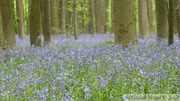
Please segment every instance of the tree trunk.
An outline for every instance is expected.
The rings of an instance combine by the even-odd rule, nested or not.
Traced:
[[[178,5],[177,4],[177,0],[174,0],[173,3],[173,32],[174,34],[178,33],[177,30],[178,30],[177,27],[177,21],[178,23],[177,18],[177,9]]]
[[[180,37],[180,0],[177,0],[177,6],[178,4],[177,9],[177,28],[179,39]]]
[[[135,4],[134,0],[114,0],[114,24],[115,40],[115,44],[121,44],[123,48],[127,47],[129,45],[133,45],[137,44],[136,35],[136,18],[135,7],[134,2]]]
[[[59,23],[58,10],[58,5],[57,0],[51,0],[51,31],[53,35],[57,35],[58,34],[60,29],[59,28]]]
[[[104,25],[103,23],[104,28],[102,29],[104,29],[104,33],[107,33],[108,31],[108,24],[107,26],[108,18],[108,12],[107,11],[109,3],[109,0],[103,0],[103,5],[104,3],[103,8],[103,21]]]
[[[28,0],[28,15],[27,28],[27,34],[30,34],[30,17],[31,13],[30,15],[31,11],[31,4],[32,0]]]
[[[16,0],[16,7],[17,11],[18,23],[18,34],[20,38],[20,39],[24,40],[25,39],[24,26],[24,8],[23,4],[24,6],[23,0]]]
[[[89,32],[90,34],[94,34],[94,16],[95,18],[94,13],[95,15],[94,9],[95,11],[94,6],[94,0],[89,0],[89,4],[90,8],[89,6],[90,15],[89,13],[90,17],[89,28]]]
[[[61,13],[62,11],[61,16],[61,33],[65,33],[66,21],[66,0],[62,0],[62,6]]]
[[[0,8],[0,37],[1,35],[0,40],[0,55],[1,53],[4,48],[4,38],[3,31],[2,22],[1,11],[1,7]],[[0,0],[0,5],[1,5],[1,1]]]
[[[149,32],[149,28],[148,13],[148,8],[147,10],[148,6],[147,3],[148,5],[147,0],[138,0],[139,10],[138,8],[139,16],[139,37],[141,38],[146,37],[144,38],[149,38],[150,36]]]
[[[43,1],[44,5],[43,4],[44,11],[43,9],[44,13],[44,45],[49,46],[51,41],[51,13],[50,2],[51,4],[50,0],[45,0]]]
[[[30,12],[31,10],[30,15],[30,41],[31,45],[37,46],[41,46],[41,31],[42,33],[41,28],[41,23],[42,25],[41,20],[41,1],[39,0],[30,0],[32,1],[31,3],[31,7]]]
[[[157,31],[157,37],[160,39],[164,38],[167,39],[168,37],[168,10],[167,6],[168,8],[167,1],[168,0],[155,0],[156,10],[156,17]]]
[[[95,0],[95,9],[96,23],[96,31],[99,35],[99,33],[103,33],[103,29],[104,31],[103,27],[103,23],[102,16],[103,16],[102,13],[103,15],[102,10],[102,0]]]
[[[69,0],[66,0],[66,12],[65,10],[66,14],[66,33],[68,33],[70,29],[70,13],[68,9],[69,5]]]
[[[174,16],[173,12],[174,14],[173,5],[173,0],[169,0],[169,32],[168,43],[169,45],[173,44],[173,34],[174,36],[173,29],[173,19],[174,21],[173,14]]]
[[[16,47],[15,33],[14,30],[14,1],[12,0],[1,0],[1,10],[2,22],[4,37],[5,45],[5,49],[12,49]]]
[[[111,32],[114,33],[114,0],[111,0]]]
[[[151,34],[153,30],[153,22],[152,24],[153,20],[153,9],[152,0],[147,0],[147,4],[148,8],[147,6],[148,15],[149,29],[149,34]]]
[[[74,17],[74,30],[75,40],[79,39],[78,28],[77,15],[77,9],[76,11],[77,7],[77,2],[78,1],[74,0],[74,5],[73,9]]]
[[[81,21],[81,33],[85,33],[85,26],[84,22],[85,16],[85,10],[84,6],[85,2],[84,0],[81,0],[81,18],[82,16]]]

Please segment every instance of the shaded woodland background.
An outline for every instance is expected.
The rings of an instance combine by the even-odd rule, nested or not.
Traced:
[[[26,35],[30,35],[30,39],[31,45],[40,46],[42,45],[41,35],[45,36],[44,37],[44,44],[49,45],[51,41],[51,35],[67,34],[67,36],[74,35],[75,39],[79,39],[79,34],[96,34],[94,33],[102,34],[115,33],[115,44],[121,43],[125,48],[129,43],[137,44],[137,38],[149,38],[152,33],[157,33],[158,39],[169,39],[169,44],[173,43],[173,34],[180,33],[180,10],[179,6],[180,2],[179,0],[135,0],[137,1],[131,0],[126,1],[120,0],[37,0],[0,0],[1,10],[0,29],[1,37],[0,42],[3,50],[10,49],[16,46],[15,37],[16,33],[23,41]],[[132,2],[129,4],[126,2]],[[129,25],[132,28],[128,28]],[[130,25],[133,24],[133,26]]]

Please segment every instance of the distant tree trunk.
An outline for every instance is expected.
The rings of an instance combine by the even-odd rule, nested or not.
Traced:
[[[81,21],[81,33],[85,33],[85,26],[84,22],[85,16],[85,11],[84,7],[85,1],[83,0],[81,0],[81,18],[82,16]]]
[[[4,38],[3,31],[2,22],[1,11],[1,7],[0,8],[0,55],[1,53],[4,48]],[[1,1],[0,0],[0,5],[1,5]]]
[[[153,29],[153,22],[152,24],[153,20],[153,8],[152,1],[154,0],[147,0],[147,4],[148,8],[147,6],[148,15],[149,29],[149,34],[151,34]]]
[[[58,5],[57,0],[51,0],[51,31],[53,35],[57,35],[59,32],[59,23],[58,10]]]
[[[30,34],[30,17],[31,13],[30,15],[31,11],[31,1],[33,0],[28,0],[28,15],[27,28],[27,34]]]
[[[24,8],[23,4],[24,6],[23,0],[16,0],[16,7],[17,11],[18,23],[18,34],[20,38],[20,39],[24,40],[25,39],[24,26]]]
[[[177,29],[178,31],[177,26],[177,21],[178,23],[177,18],[177,9],[178,5],[177,4],[177,0],[174,0],[173,3],[173,32],[174,34],[178,33]]]
[[[135,8],[135,4],[134,0],[114,0],[114,24],[115,40],[115,44],[121,44],[123,48],[127,47],[129,45],[133,45],[137,44],[136,35],[136,17]]]
[[[180,37],[180,0],[177,0],[177,5],[178,5],[176,9],[177,9],[177,28],[179,39]]]
[[[41,31],[42,33],[41,28],[41,23],[42,25],[41,20],[41,1],[39,0],[30,0],[32,1],[31,3],[31,7],[30,12],[31,10],[30,15],[30,41],[31,45],[37,46],[41,46],[41,41],[42,43],[41,36]]]
[[[169,32],[168,43],[169,45],[173,44],[173,34],[174,36],[173,29],[173,18],[174,20],[173,15],[174,15],[173,12],[174,12],[173,7],[173,0],[169,0]]]
[[[69,0],[66,0],[66,34],[70,29],[70,13],[68,9],[69,5]]]
[[[167,1],[168,0],[155,0],[156,10],[156,16],[157,30],[157,35],[159,39],[163,38],[168,39],[168,10],[167,6],[168,8]]]
[[[103,15],[102,10],[102,1],[100,0],[95,0],[95,9],[96,23],[96,32],[99,33],[103,33],[103,23],[102,16],[103,16],[102,13]]]
[[[149,38],[150,36],[149,32],[149,28],[148,13],[148,7],[147,3],[148,5],[147,0],[138,0],[139,10],[138,9],[139,15],[139,37],[141,38],[146,37],[144,38]]]
[[[62,11],[61,16],[61,33],[65,33],[66,21],[66,0],[62,0],[62,8],[61,13]]]
[[[111,32],[114,33],[114,0],[111,0]]]
[[[74,0],[74,5],[73,9],[74,17],[73,16],[74,20],[74,33],[76,41],[78,38],[79,40],[78,28],[77,15],[77,9],[76,11],[77,7],[77,2],[78,1]]]
[[[94,5],[94,0],[89,0],[89,4],[90,8],[89,6],[90,16],[89,29],[89,33],[92,34],[94,34],[94,19],[95,15],[94,17],[95,12]]]
[[[14,1],[12,0],[1,0],[1,10],[2,22],[4,37],[5,45],[5,49],[7,49],[7,50],[15,48],[16,46],[15,34],[14,29]]]
[[[51,41],[51,13],[50,2],[51,4],[50,0],[43,0],[44,6],[43,4],[44,11],[43,9],[44,13],[44,45],[49,46]]]
[[[107,33],[108,31],[108,24],[107,26],[108,18],[108,12],[107,11],[109,3],[109,0],[103,0],[103,25],[104,23],[103,27],[104,26],[103,30],[104,28],[104,33]]]

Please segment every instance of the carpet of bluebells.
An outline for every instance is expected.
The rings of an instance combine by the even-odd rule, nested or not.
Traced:
[[[0,100],[3,101],[118,101],[123,99],[123,94],[180,94],[180,43],[177,36],[175,36],[175,43],[169,47],[166,40],[156,41],[156,36],[154,35],[148,39],[138,39],[139,46],[134,47],[130,47],[123,49],[119,46],[114,46],[113,43],[114,36],[109,34],[98,34],[93,36],[84,34],[80,36],[80,40],[74,40],[73,36],[66,37],[62,35],[60,36],[52,36],[52,45],[44,48],[36,47],[30,47],[29,36],[25,42],[17,38],[17,49],[7,52],[3,52],[0,56]]]

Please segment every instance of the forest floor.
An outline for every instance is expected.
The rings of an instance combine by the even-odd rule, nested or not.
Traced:
[[[139,39],[138,41],[139,45],[135,47],[129,47],[123,50],[120,46],[114,46],[113,43],[114,36],[109,34],[99,34],[92,36],[83,34],[85,35],[80,35],[80,39],[74,40],[73,36],[68,37],[64,36],[52,36],[52,45],[48,47],[42,48],[38,47],[30,48],[29,36],[25,42],[17,38],[17,43],[18,49],[0,55],[0,100],[3,101],[119,101],[125,99],[125,94],[180,94],[180,43],[176,35],[175,38],[175,43],[169,47],[166,40],[163,40],[157,43],[155,35],[148,39]],[[180,96],[176,97],[172,99],[180,99]]]

